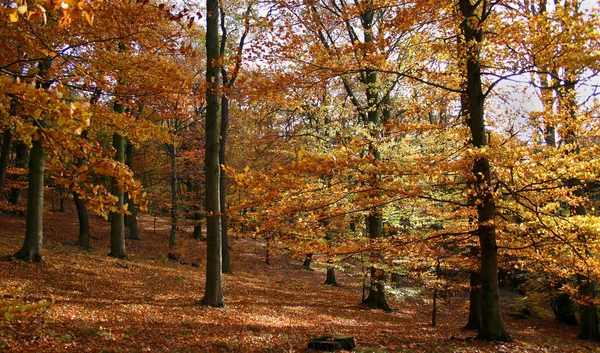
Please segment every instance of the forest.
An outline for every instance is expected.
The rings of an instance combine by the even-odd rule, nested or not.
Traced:
[[[0,352],[300,352],[308,351],[407,352],[587,352],[600,350],[600,210],[600,2],[593,0],[208,0],[3,0],[0,12]]]

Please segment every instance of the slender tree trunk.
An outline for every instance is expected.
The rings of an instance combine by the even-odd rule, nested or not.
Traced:
[[[481,311],[482,305],[481,303],[482,295],[481,291],[482,285],[481,279],[479,271],[471,271],[470,276],[470,284],[469,307],[469,316],[467,324],[464,328],[468,330],[479,330],[481,327],[482,315]]]
[[[579,323],[575,314],[574,304],[570,297],[568,293],[561,292],[552,295],[551,300],[551,305],[556,321],[564,324],[570,326],[577,326]],[[553,291],[557,289],[553,289]]]
[[[110,212],[111,236],[111,249],[109,256],[120,258],[127,258],[126,248],[124,226],[124,217],[122,213],[118,212]],[[113,133],[113,146],[116,150],[114,159],[118,162],[123,163],[125,162],[125,137],[117,133]],[[124,192],[119,187],[116,179],[113,178],[111,193],[118,198],[117,205],[116,205],[119,210],[123,208],[124,202]],[[125,112],[125,106],[121,103],[115,103],[115,111],[121,114]]]
[[[438,289],[434,289],[433,293],[432,308],[431,321],[431,325],[432,327],[436,327],[437,325],[437,305]]]
[[[202,239],[202,228],[201,224],[198,224],[194,225],[193,233],[193,237],[196,239]]]
[[[367,125],[371,132],[371,138],[375,141],[380,138],[381,130],[381,112],[378,82],[377,71],[373,68],[368,68],[364,70],[364,76],[366,80],[366,87],[365,91],[367,102]],[[386,311],[391,311],[385,296],[385,272],[381,269],[377,269],[373,266],[371,269],[371,284],[368,296],[365,301],[371,308],[382,309]],[[370,239],[375,239],[383,237],[383,220],[380,208],[373,208],[370,212],[366,219],[367,223],[367,228]],[[375,13],[372,2],[366,2],[367,8],[361,15],[364,39],[364,43],[368,45],[372,44],[374,40],[373,35],[373,24]],[[370,152],[376,161],[381,159],[380,153],[376,146],[371,143]],[[375,190],[379,181],[379,175],[373,175],[371,179],[372,186]],[[381,254],[374,253],[371,256],[371,262],[381,262]]]
[[[79,223],[79,230],[78,239],[76,245],[83,249],[91,249],[90,240],[89,219],[85,203],[79,196],[76,192],[72,193],[77,212]]]
[[[399,273],[393,272],[391,275],[391,280],[395,288],[400,288],[401,286],[401,277]]]
[[[16,146],[15,167],[18,168],[24,169],[27,163],[28,147],[23,143],[19,142]],[[10,190],[8,200],[10,204],[17,205],[21,205],[21,189],[14,188]]]
[[[385,295],[385,275],[384,271],[373,266],[371,266],[370,273],[370,286],[368,295],[364,302],[366,304],[371,308],[377,309],[381,309],[389,312],[393,311],[387,302]],[[383,223],[380,215],[369,215],[367,219],[369,238],[373,239],[380,238],[382,235]],[[371,262],[381,262],[381,257],[379,253],[371,253]]]
[[[329,267],[327,268],[327,272],[326,281],[323,283],[326,285],[334,286],[338,287],[339,285],[336,280],[335,274],[335,270],[333,267]]]
[[[22,248],[12,258],[34,262],[43,260],[42,252],[43,230],[44,181],[44,177],[45,157],[41,137],[37,140],[33,141],[29,165],[29,180],[27,206],[25,239]]]
[[[478,232],[481,254],[482,308],[482,321],[477,338],[490,341],[511,341],[510,337],[504,326],[499,305],[498,270],[498,250],[496,241],[495,214],[495,201],[491,187],[489,183],[491,175],[489,160],[483,157],[475,160],[473,170],[474,186],[478,196],[477,212],[478,216]],[[481,77],[481,65],[479,61],[479,46],[483,40],[483,31],[479,20],[487,16],[488,8],[479,9],[488,3],[486,2],[478,2],[473,6],[470,0],[458,0],[459,9],[463,17],[461,27],[464,38],[463,43],[478,43],[474,45],[470,44],[466,59],[466,91],[468,118],[466,123],[471,132],[471,144],[478,149],[487,146],[484,115],[484,104],[485,96],[483,92]],[[481,10],[486,16],[478,14]]]
[[[481,303],[481,293],[482,285],[481,280],[480,271],[476,270],[472,270],[470,273],[470,285],[469,308],[469,315],[468,322],[464,328],[468,330],[479,330],[481,327],[482,316],[481,311],[482,306]],[[476,246],[471,246],[470,252],[472,258],[479,260],[479,248]]]
[[[176,247],[176,238],[178,222],[178,211],[177,188],[178,188],[177,181],[177,153],[175,144],[168,147],[170,153],[171,161],[171,227],[169,239],[169,249],[172,250]]]
[[[205,124],[205,161],[206,195],[205,206],[207,222],[207,247],[206,284],[205,293],[201,302],[207,306],[220,307],[224,305],[222,286],[222,252],[221,239],[222,239],[219,188],[220,173],[219,156],[219,128],[220,106],[219,81],[219,35],[218,31],[219,25],[219,0],[207,0],[206,15],[207,22],[206,33],[207,65],[206,71],[207,93],[206,102],[207,106]]]
[[[228,236],[228,215],[226,205],[226,183],[227,181],[226,174],[221,170],[220,177],[220,199],[221,221],[222,245],[222,272],[228,274],[232,273],[229,255]],[[229,100],[224,93],[221,98],[221,111],[220,134],[219,162],[221,166],[226,165],[226,157],[225,152],[227,137],[227,133],[229,117]]]
[[[578,338],[596,341],[600,341],[600,331],[598,325],[598,315],[596,306],[593,302],[596,296],[594,282],[586,275],[579,273],[576,277],[579,293],[584,301],[580,306],[580,316],[581,330]],[[569,123],[576,124],[577,116],[577,106],[575,84],[575,80],[572,71],[564,68],[564,89],[556,91],[559,97],[559,105],[563,111],[568,111],[570,119]],[[580,179],[576,178],[572,178],[567,181],[567,186],[573,189],[573,193],[576,197],[583,198],[585,195],[584,187]],[[578,137],[575,129],[571,127],[567,131],[565,135],[565,142],[574,146],[572,154],[578,154],[579,150]],[[577,216],[587,216],[586,206],[581,202],[571,210]],[[584,245],[586,256],[593,257],[587,245],[588,240],[586,236],[581,236],[579,240]]]
[[[270,252],[271,240],[270,236],[265,238],[266,242],[265,259],[265,263],[268,265],[272,264],[271,263],[270,258],[271,260]]]
[[[312,261],[313,253],[307,253],[306,256],[302,266],[306,269],[310,269],[310,266]]]
[[[12,142],[12,134],[9,128],[3,132],[2,145],[0,151],[0,192],[4,185],[6,178],[8,166],[8,163],[10,159],[10,155]]]
[[[578,337],[582,339],[594,341],[600,340],[600,334],[598,328],[598,316],[595,304],[588,301],[595,298],[595,289],[594,283],[584,276],[579,274],[577,277],[577,281],[579,289],[579,294],[587,300],[585,303],[580,304],[580,315],[581,329]]]
[[[128,206],[128,210],[131,214],[125,216],[125,223],[129,230],[129,234],[128,239],[133,240],[141,240],[138,227],[137,220],[137,215],[136,206],[132,197],[131,199],[127,193],[125,196],[125,201]],[[126,144],[126,163],[129,168],[133,171],[133,164],[134,148],[133,144],[128,141]]]
[[[439,290],[436,283],[436,288],[434,289],[433,296],[432,307],[431,324],[432,328],[437,326],[437,302]],[[436,279],[438,280],[440,279],[442,274],[440,265],[440,261],[438,257],[436,268]]]

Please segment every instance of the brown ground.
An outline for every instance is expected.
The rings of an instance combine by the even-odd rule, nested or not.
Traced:
[[[354,335],[359,347],[378,349],[362,351],[396,352],[600,352],[599,345],[575,339],[578,329],[557,325],[550,318],[519,320],[505,315],[506,324],[515,342],[497,344],[467,340],[476,333],[459,330],[466,320],[466,304],[464,299],[455,298],[449,302],[441,302],[437,328],[429,327],[430,303],[424,296],[402,302],[392,301],[395,313],[368,310],[358,305],[361,299],[360,279],[337,272],[340,288],[324,287],[325,269],[318,268],[314,271],[302,270],[300,261],[281,255],[269,265],[264,264],[264,243],[255,240],[233,239],[231,252],[234,274],[225,276],[224,283],[226,307],[216,309],[196,305],[203,293],[205,243],[191,238],[189,234],[180,233],[181,251],[186,262],[201,264],[199,268],[167,260],[168,220],[158,219],[156,233],[153,229],[153,216],[141,215],[142,241],[127,241],[129,260],[117,260],[108,257],[108,222],[91,215],[93,250],[83,251],[74,246],[78,227],[74,208],[69,203],[65,213],[47,211],[45,217],[44,232],[45,262],[37,264],[8,261],[5,256],[0,262],[0,289],[15,285],[23,287],[25,301],[32,302],[43,299],[54,299],[55,304],[40,316],[32,315],[10,322],[0,319],[0,352],[272,352],[299,352],[304,350],[310,337],[333,333]],[[20,248],[24,232],[24,217],[0,214],[0,255],[10,255]]]

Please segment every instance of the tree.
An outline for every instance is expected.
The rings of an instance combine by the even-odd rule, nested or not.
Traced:
[[[495,203],[491,181],[490,161],[484,157],[478,157],[473,167],[473,189],[477,196],[476,204],[477,208],[478,235],[480,244],[481,258],[481,266],[480,270],[482,283],[481,302],[482,308],[481,312],[482,320],[478,337],[485,340],[496,341],[510,341],[511,339],[504,326],[499,305],[498,270],[498,251],[496,239],[496,230],[493,223],[495,218]],[[480,48],[484,35],[482,24],[490,14],[491,5],[484,1],[471,4],[470,0],[458,0],[458,6],[461,17],[461,34],[467,47],[465,54],[466,108],[468,116],[466,123],[471,133],[471,143],[474,148],[482,148],[487,146],[484,115],[484,105],[485,97],[482,86],[481,64],[479,60]]]
[[[222,286],[222,277],[221,216],[219,190],[220,171],[219,158],[219,119],[220,115],[219,68],[220,53],[219,48],[219,0],[206,0],[206,46],[207,56],[206,79],[206,97],[205,148],[205,164],[206,194],[205,207],[207,223],[207,249],[205,294],[201,302],[207,306],[220,307],[224,305]]]
[[[113,178],[111,193],[116,196],[117,200],[114,210],[110,214],[110,221],[111,249],[109,256],[123,259],[127,257],[126,249],[124,225],[124,216],[121,211],[124,207],[124,195],[123,191],[119,186],[117,180]],[[125,137],[117,132],[113,132],[113,147],[115,150],[115,161],[124,165],[125,159]],[[121,114],[125,113],[125,106],[123,102],[115,102],[114,108],[117,113]]]

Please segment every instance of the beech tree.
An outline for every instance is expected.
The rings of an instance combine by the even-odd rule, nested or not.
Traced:
[[[220,58],[219,41],[219,2],[215,0],[206,0],[206,51],[207,55],[206,78],[206,93],[205,152],[205,164],[206,194],[205,207],[207,223],[207,239],[206,282],[205,293],[201,302],[207,306],[220,307],[224,305],[222,286],[222,275],[221,216],[219,190],[220,171],[219,158],[219,150],[220,86],[219,62]]]

